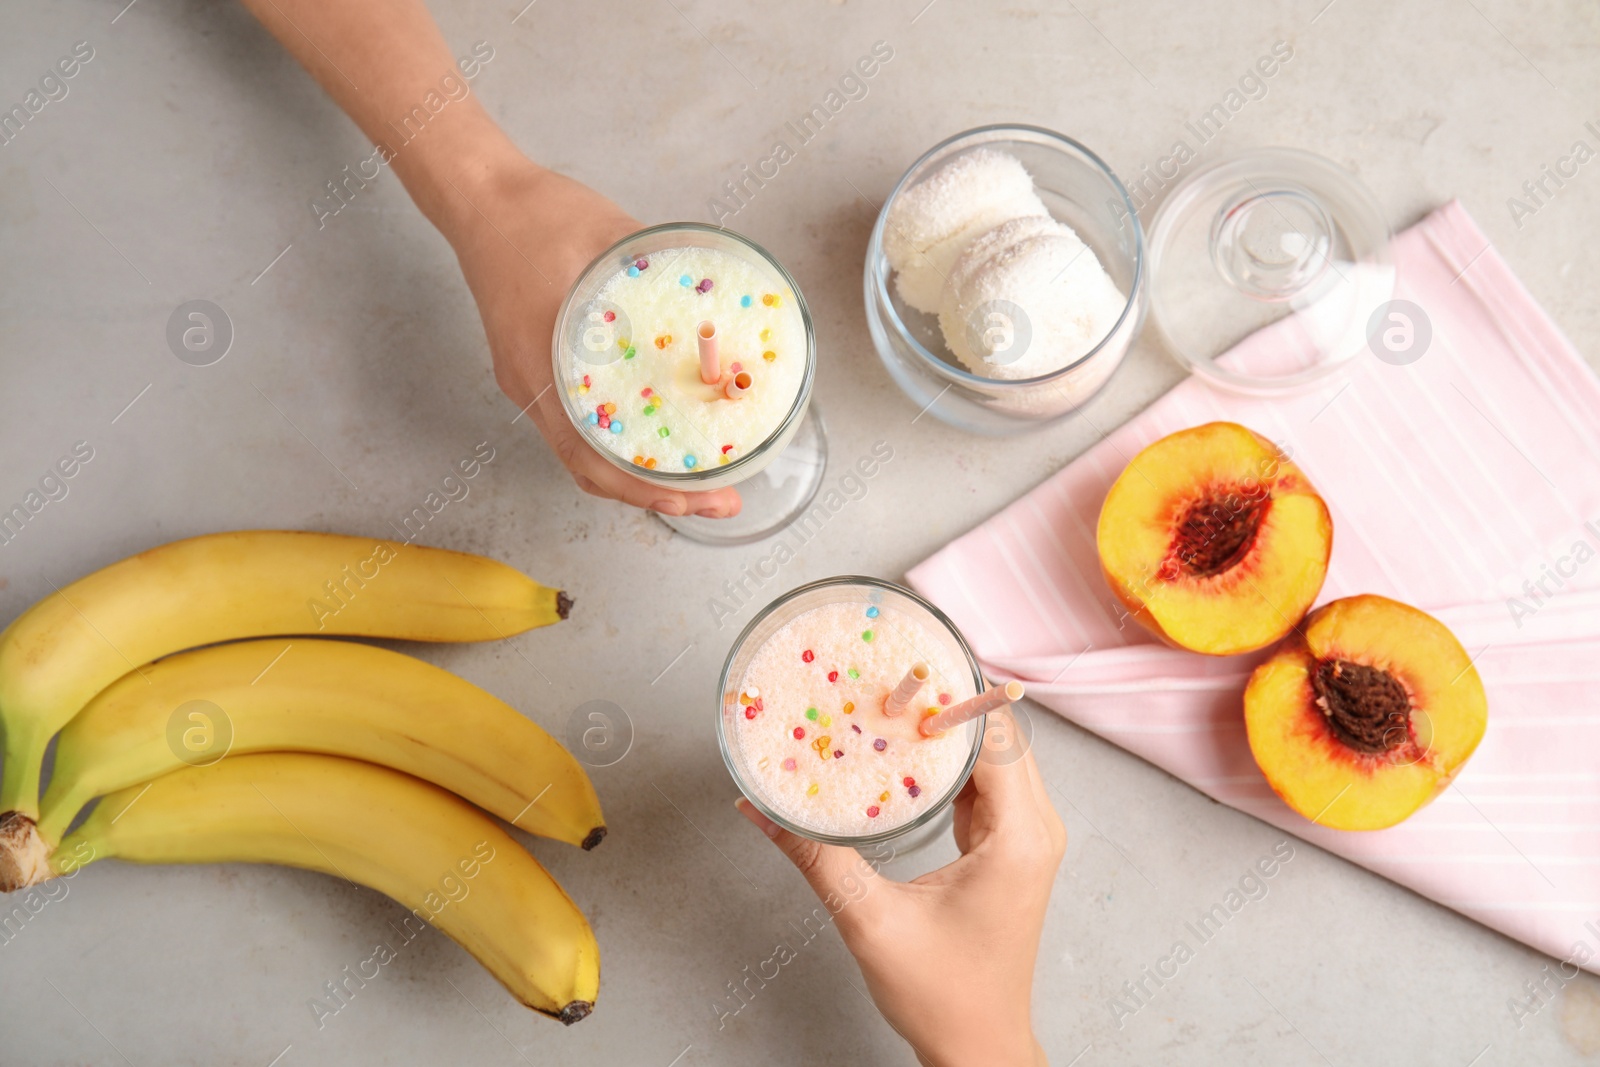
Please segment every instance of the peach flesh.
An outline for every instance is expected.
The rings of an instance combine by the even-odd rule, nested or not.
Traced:
[[[1297,813],[1334,830],[1377,831],[1404,821],[1449,786],[1481,741],[1487,725],[1487,696],[1469,655],[1449,629],[1424,612],[1384,597],[1366,594],[1334,600],[1309,615],[1280,649],[1254,669],[1243,700],[1250,751],[1271,788]]]
[[[1134,458],[1109,489],[1097,525],[1097,548],[1106,581],[1134,620],[1167,643],[1209,655],[1231,655],[1257,650],[1283,638],[1310,608],[1324,579],[1333,530],[1326,506],[1302,474],[1275,444],[1241,425],[1218,422],[1180,430],[1149,445]]]

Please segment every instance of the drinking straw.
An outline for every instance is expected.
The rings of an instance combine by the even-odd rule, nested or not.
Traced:
[[[920,662],[911,667],[887,699],[884,710],[886,715],[894,717],[903,713],[929,678],[931,672],[926,663]]]
[[[983,715],[988,712],[1021,699],[1025,693],[1021,682],[1011,681],[1000,687],[992,688],[961,703],[943,710],[938,714],[924,718],[918,726],[923,736],[929,736],[953,728]]]
[[[730,378],[724,390],[725,396],[731,400],[740,399],[751,387],[753,383],[753,377],[749,372],[740,371]]]
[[[698,349],[700,361],[700,375],[704,384],[715,384],[720,380],[721,372],[718,350],[718,339],[715,325],[710,319],[699,322],[697,330]]]

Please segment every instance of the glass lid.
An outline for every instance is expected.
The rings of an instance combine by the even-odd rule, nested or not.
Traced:
[[[1393,295],[1394,271],[1390,256],[1391,232],[1375,199],[1353,175],[1323,157],[1294,149],[1266,148],[1231,155],[1196,172],[1173,191],[1154,216],[1149,243],[1152,315],[1175,361],[1215,385],[1256,396],[1297,392],[1327,381],[1368,349],[1370,325]],[[1252,334],[1252,342],[1219,359]]]

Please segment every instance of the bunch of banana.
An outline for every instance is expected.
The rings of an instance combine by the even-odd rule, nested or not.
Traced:
[[[598,954],[587,923],[550,876],[486,815],[457,796],[534,833],[591,848],[606,834],[598,800],[584,770],[556,741],[514,709],[448,672],[394,652],[339,640],[239,640],[312,633],[439,641],[488,641],[561,620],[571,606],[567,597],[494,560],[454,552],[334,535],[252,530],[171,543],[105,568],[43,599],[0,634],[0,726],[4,727],[5,763],[0,795],[0,891],[10,891],[107,855],[143,862],[277,862],[340,874],[398,899],[467,947],[526,1004],[571,1023],[589,1014],[598,983]],[[477,842],[503,860],[466,898],[440,897],[428,885],[485,866],[472,850]],[[59,729],[62,737],[41,815],[38,788],[44,747]],[[61,838],[84,804],[99,796],[101,803],[77,832]]]
[[[63,875],[102,857],[157,864],[247,862],[282,864],[323,872],[381,891],[464,946],[522,1003],[571,1025],[590,1013],[599,988],[599,955],[594,935],[582,914],[548,873],[487,815],[440,788],[404,774],[355,760],[319,755],[272,753],[227,758],[212,766],[187,768],[108,796],[61,845],[57,866]]]

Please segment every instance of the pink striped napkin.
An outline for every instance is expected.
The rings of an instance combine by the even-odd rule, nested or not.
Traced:
[[[1432,321],[1432,347],[1407,367],[1363,356],[1349,380],[1308,396],[1267,400],[1223,394],[1196,379],[1186,381],[1017,502],[911,570],[909,582],[954,617],[993,677],[1021,679],[1034,699],[1221,800],[1561,959],[1586,942],[1589,969],[1600,971],[1600,510],[1600,382],[1499,257],[1463,207],[1453,201],[1396,238],[1397,298],[1414,301]],[[1398,828],[1347,834],[1312,824],[1282,805],[1259,774],[1246,744],[1240,700],[1249,671],[1264,654],[1219,660],[1166,648],[1125,618],[1099,572],[1093,532],[1104,495],[1131,455],[1166,433],[1216,419],[1241,422],[1285,446],[1325,497],[1335,522],[1334,550],[1322,601],[1372,591],[1422,607],[1450,626],[1474,658],[1489,694],[1487,737],[1453,787]],[[1292,319],[1248,337],[1225,358],[1244,366],[1298,357]]]

